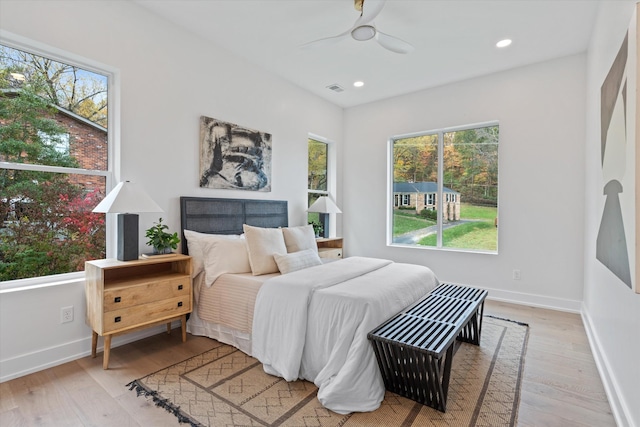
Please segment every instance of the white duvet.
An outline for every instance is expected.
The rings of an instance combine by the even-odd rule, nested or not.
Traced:
[[[432,271],[427,267],[371,258],[352,257],[338,261],[309,268],[270,279],[263,284],[256,299],[252,332],[252,355],[263,363],[265,372],[292,381],[300,378],[314,382],[318,388],[318,399],[326,407],[338,413],[365,412],[377,409],[384,397],[384,385],[372,347],[367,338],[367,333],[432,290],[438,283]]]

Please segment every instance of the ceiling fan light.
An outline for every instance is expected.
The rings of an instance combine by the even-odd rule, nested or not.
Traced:
[[[353,38],[358,41],[364,41],[372,39],[376,35],[376,31],[374,27],[369,25],[363,25],[353,29],[351,32]]]

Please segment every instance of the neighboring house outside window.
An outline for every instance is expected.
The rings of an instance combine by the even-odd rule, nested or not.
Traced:
[[[434,182],[419,182],[415,183],[397,182],[393,185],[394,191],[394,195],[399,193],[402,194],[403,200],[402,206],[413,208],[418,215],[424,209],[434,210],[438,208],[437,197],[437,184]],[[445,212],[444,217],[450,220],[460,220],[460,204],[457,197],[457,193],[448,188],[444,187],[443,191],[445,198]]]

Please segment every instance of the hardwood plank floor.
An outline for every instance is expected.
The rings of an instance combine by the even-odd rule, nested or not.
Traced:
[[[171,335],[162,334],[112,349],[109,371],[102,370],[102,354],[94,359],[87,357],[10,381],[0,384],[0,426],[179,426],[176,418],[125,387],[128,382],[212,348],[212,340],[189,335],[186,343],[182,343],[179,331],[175,329]],[[530,324],[530,334],[526,357],[518,426],[615,426],[615,422],[593,359],[580,315],[492,301],[486,301],[485,313]]]

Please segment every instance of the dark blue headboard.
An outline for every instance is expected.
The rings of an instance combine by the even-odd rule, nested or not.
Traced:
[[[287,201],[212,198],[192,197],[180,197],[182,254],[188,254],[188,248],[184,233],[185,229],[208,234],[243,234],[243,224],[261,227],[268,227],[275,228],[288,226],[288,208]]]

